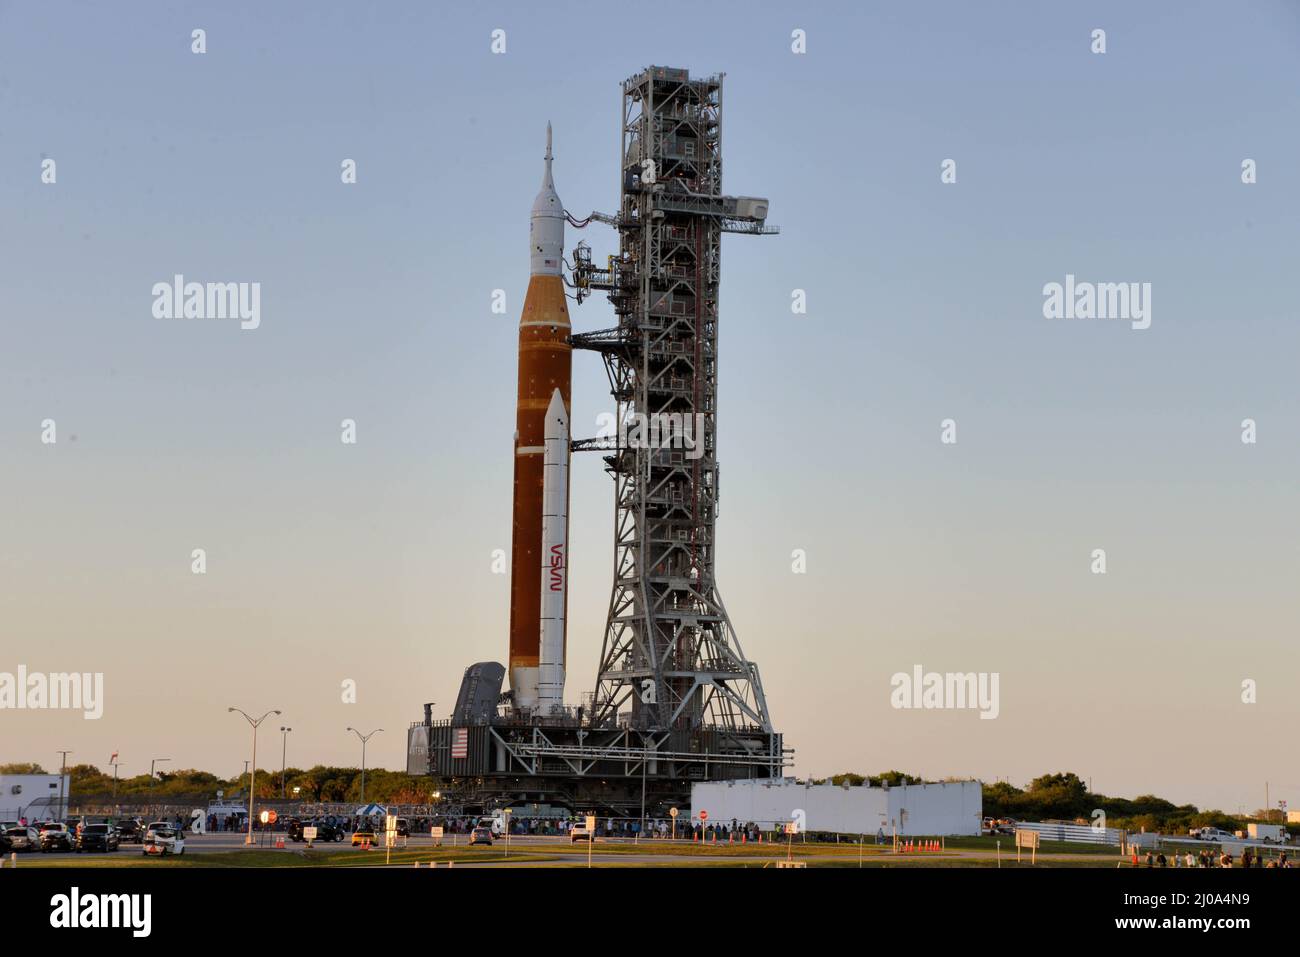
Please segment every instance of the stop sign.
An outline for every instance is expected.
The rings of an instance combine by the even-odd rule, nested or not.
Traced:
[[[276,821],[278,816],[275,810],[271,810],[267,813],[268,823],[274,824]]]
[[[708,812],[705,810],[700,810],[699,816],[701,821],[707,821],[708,817]]]

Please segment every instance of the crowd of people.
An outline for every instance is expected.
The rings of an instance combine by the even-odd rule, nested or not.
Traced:
[[[1224,848],[1216,852],[1203,848],[1196,856],[1190,850],[1182,854],[1173,851],[1168,857],[1162,852],[1147,851],[1145,858],[1146,867],[1231,868],[1237,865],[1232,854]],[[1242,852],[1239,866],[1245,868],[1290,868],[1292,864],[1285,849],[1276,857],[1267,857],[1247,846]],[[1135,854],[1134,863],[1138,862]]]

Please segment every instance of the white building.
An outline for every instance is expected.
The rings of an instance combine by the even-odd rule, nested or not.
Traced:
[[[0,821],[16,821],[24,817],[30,822],[50,819],[65,820],[71,792],[69,775],[44,774],[40,775],[0,775]],[[61,792],[63,804],[59,805]],[[60,792],[61,778],[63,787]]]
[[[696,783],[692,789],[691,819],[697,822],[701,811],[707,811],[709,823],[752,822],[766,827],[799,820],[801,829],[850,834],[896,834],[918,836],[980,835],[982,817],[982,785],[977,781],[903,785],[891,787],[812,785],[788,779]]]

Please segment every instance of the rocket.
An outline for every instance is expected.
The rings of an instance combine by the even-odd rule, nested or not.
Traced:
[[[514,465],[509,676],[514,707],[545,714],[562,703],[566,646],[568,559],[568,491],[571,366],[570,325],[562,275],[565,213],[552,179],[551,127],[548,123],[543,183],[532,207],[530,227],[530,277],[519,325],[517,399]]]

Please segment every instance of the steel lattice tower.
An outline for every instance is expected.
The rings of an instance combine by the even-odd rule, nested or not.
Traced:
[[[575,251],[574,277],[580,300],[590,288],[606,289],[620,321],[617,329],[573,336],[573,346],[603,353],[620,423],[630,423],[611,444],[575,443],[575,448],[611,448],[606,462],[615,482],[614,579],[591,720],[643,729],[749,729],[773,732],[756,664],[744,658],[714,576],[720,473],[716,456],[720,242],[722,232],[766,234],[767,200],[722,195],[722,75],[692,80],[686,70],[652,67],[622,83],[621,203],[617,218],[592,214],[620,230],[620,253],[603,269],[593,268],[585,243]],[[654,423],[658,438],[647,443],[645,425]]]

